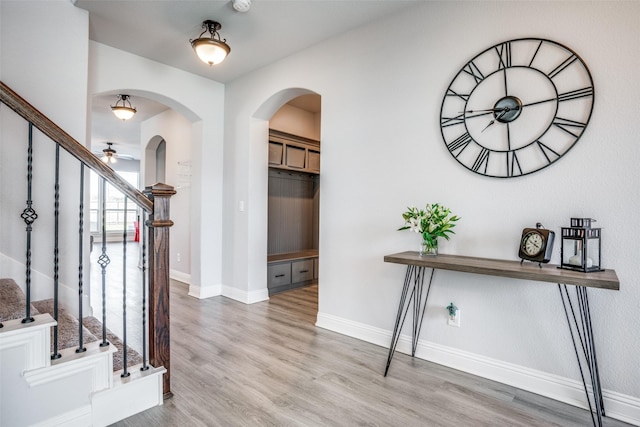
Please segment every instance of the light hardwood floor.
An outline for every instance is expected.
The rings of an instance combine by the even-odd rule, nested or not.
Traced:
[[[126,252],[126,269],[124,269],[123,246],[120,242],[107,243],[107,251],[110,261],[106,269],[105,291],[106,297],[106,325],[114,334],[121,338],[123,337],[123,270],[126,270],[127,280],[127,344],[137,352],[142,353],[142,271],[139,267],[140,243],[136,242],[128,242]],[[101,254],[101,242],[95,242],[91,251],[90,262],[91,288],[90,299],[94,317],[102,322],[102,270],[97,261]]]
[[[396,354],[388,377],[382,377],[388,349],[315,327],[317,308],[317,285],[273,296],[266,302],[247,305],[222,297],[200,300],[188,297],[186,285],[172,281],[171,298],[171,330],[172,390],[175,395],[160,406],[119,422],[117,426],[492,426],[590,426],[592,420],[586,411],[504,385],[401,354]],[[605,417],[605,426],[622,426],[627,424]]]

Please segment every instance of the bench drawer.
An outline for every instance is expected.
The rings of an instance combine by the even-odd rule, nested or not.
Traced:
[[[268,265],[268,282],[267,284],[269,288],[284,285],[291,284],[291,263],[287,262],[286,263],[276,264],[272,264]]]
[[[295,261],[291,263],[291,275],[293,283],[301,282],[311,280],[313,279],[313,259],[304,259],[306,260]]]

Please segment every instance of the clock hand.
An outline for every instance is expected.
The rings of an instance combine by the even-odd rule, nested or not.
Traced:
[[[504,81],[505,93],[505,97],[509,95],[507,80],[507,69],[505,66],[504,71]]]
[[[473,114],[465,114],[463,111],[461,114],[462,117],[464,115],[465,120],[470,119],[481,117],[485,117],[488,115],[490,115],[494,113],[491,111],[487,111],[489,112],[484,112]]]
[[[505,114],[509,111],[509,108],[505,107],[500,114],[499,114],[492,120],[491,121],[481,132],[483,132],[488,128],[495,123],[495,121],[500,119]]]
[[[526,107],[540,104],[552,101],[556,101],[559,99],[556,97],[548,99],[524,104],[523,103],[522,107]]]
[[[466,110],[462,112],[464,113],[468,113],[473,114],[471,113],[486,112],[494,112],[503,111],[508,107],[505,107],[501,108],[496,108],[486,109],[470,110]]]
[[[483,117],[496,112],[505,112],[505,108],[506,109],[508,110],[508,106],[504,108],[495,108],[483,110],[468,110],[461,112],[460,113],[465,115],[465,119],[470,119],[479,117]]]

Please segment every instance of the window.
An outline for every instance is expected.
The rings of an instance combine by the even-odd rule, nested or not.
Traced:
[[[108,183],[106,184],[104,194],[102,190],[102,179],[92,171],[90,173],[90,229],[91,233],[100,237],[102,233],[102,201],[105,200],[105,226],[107,234],[113,236],[121,236],[124,231],[125,221],[127,225],[127,236],[133,238],[135,230],[135,222],[138,221],[138,209],[136,204],[130,200],[127,201],[127,212],[125,220],[125,195]],[[139,172],[117,172],[122,178],[138,189]]]

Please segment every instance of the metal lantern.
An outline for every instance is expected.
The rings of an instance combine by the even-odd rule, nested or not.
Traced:
[[[571,227],[561,227],[561,264],[559,268],[584,272],[589,272],[604,271],[601,267],[601,228],[591,228],[591,224],[597,220],[589,218],[571,218]]]

